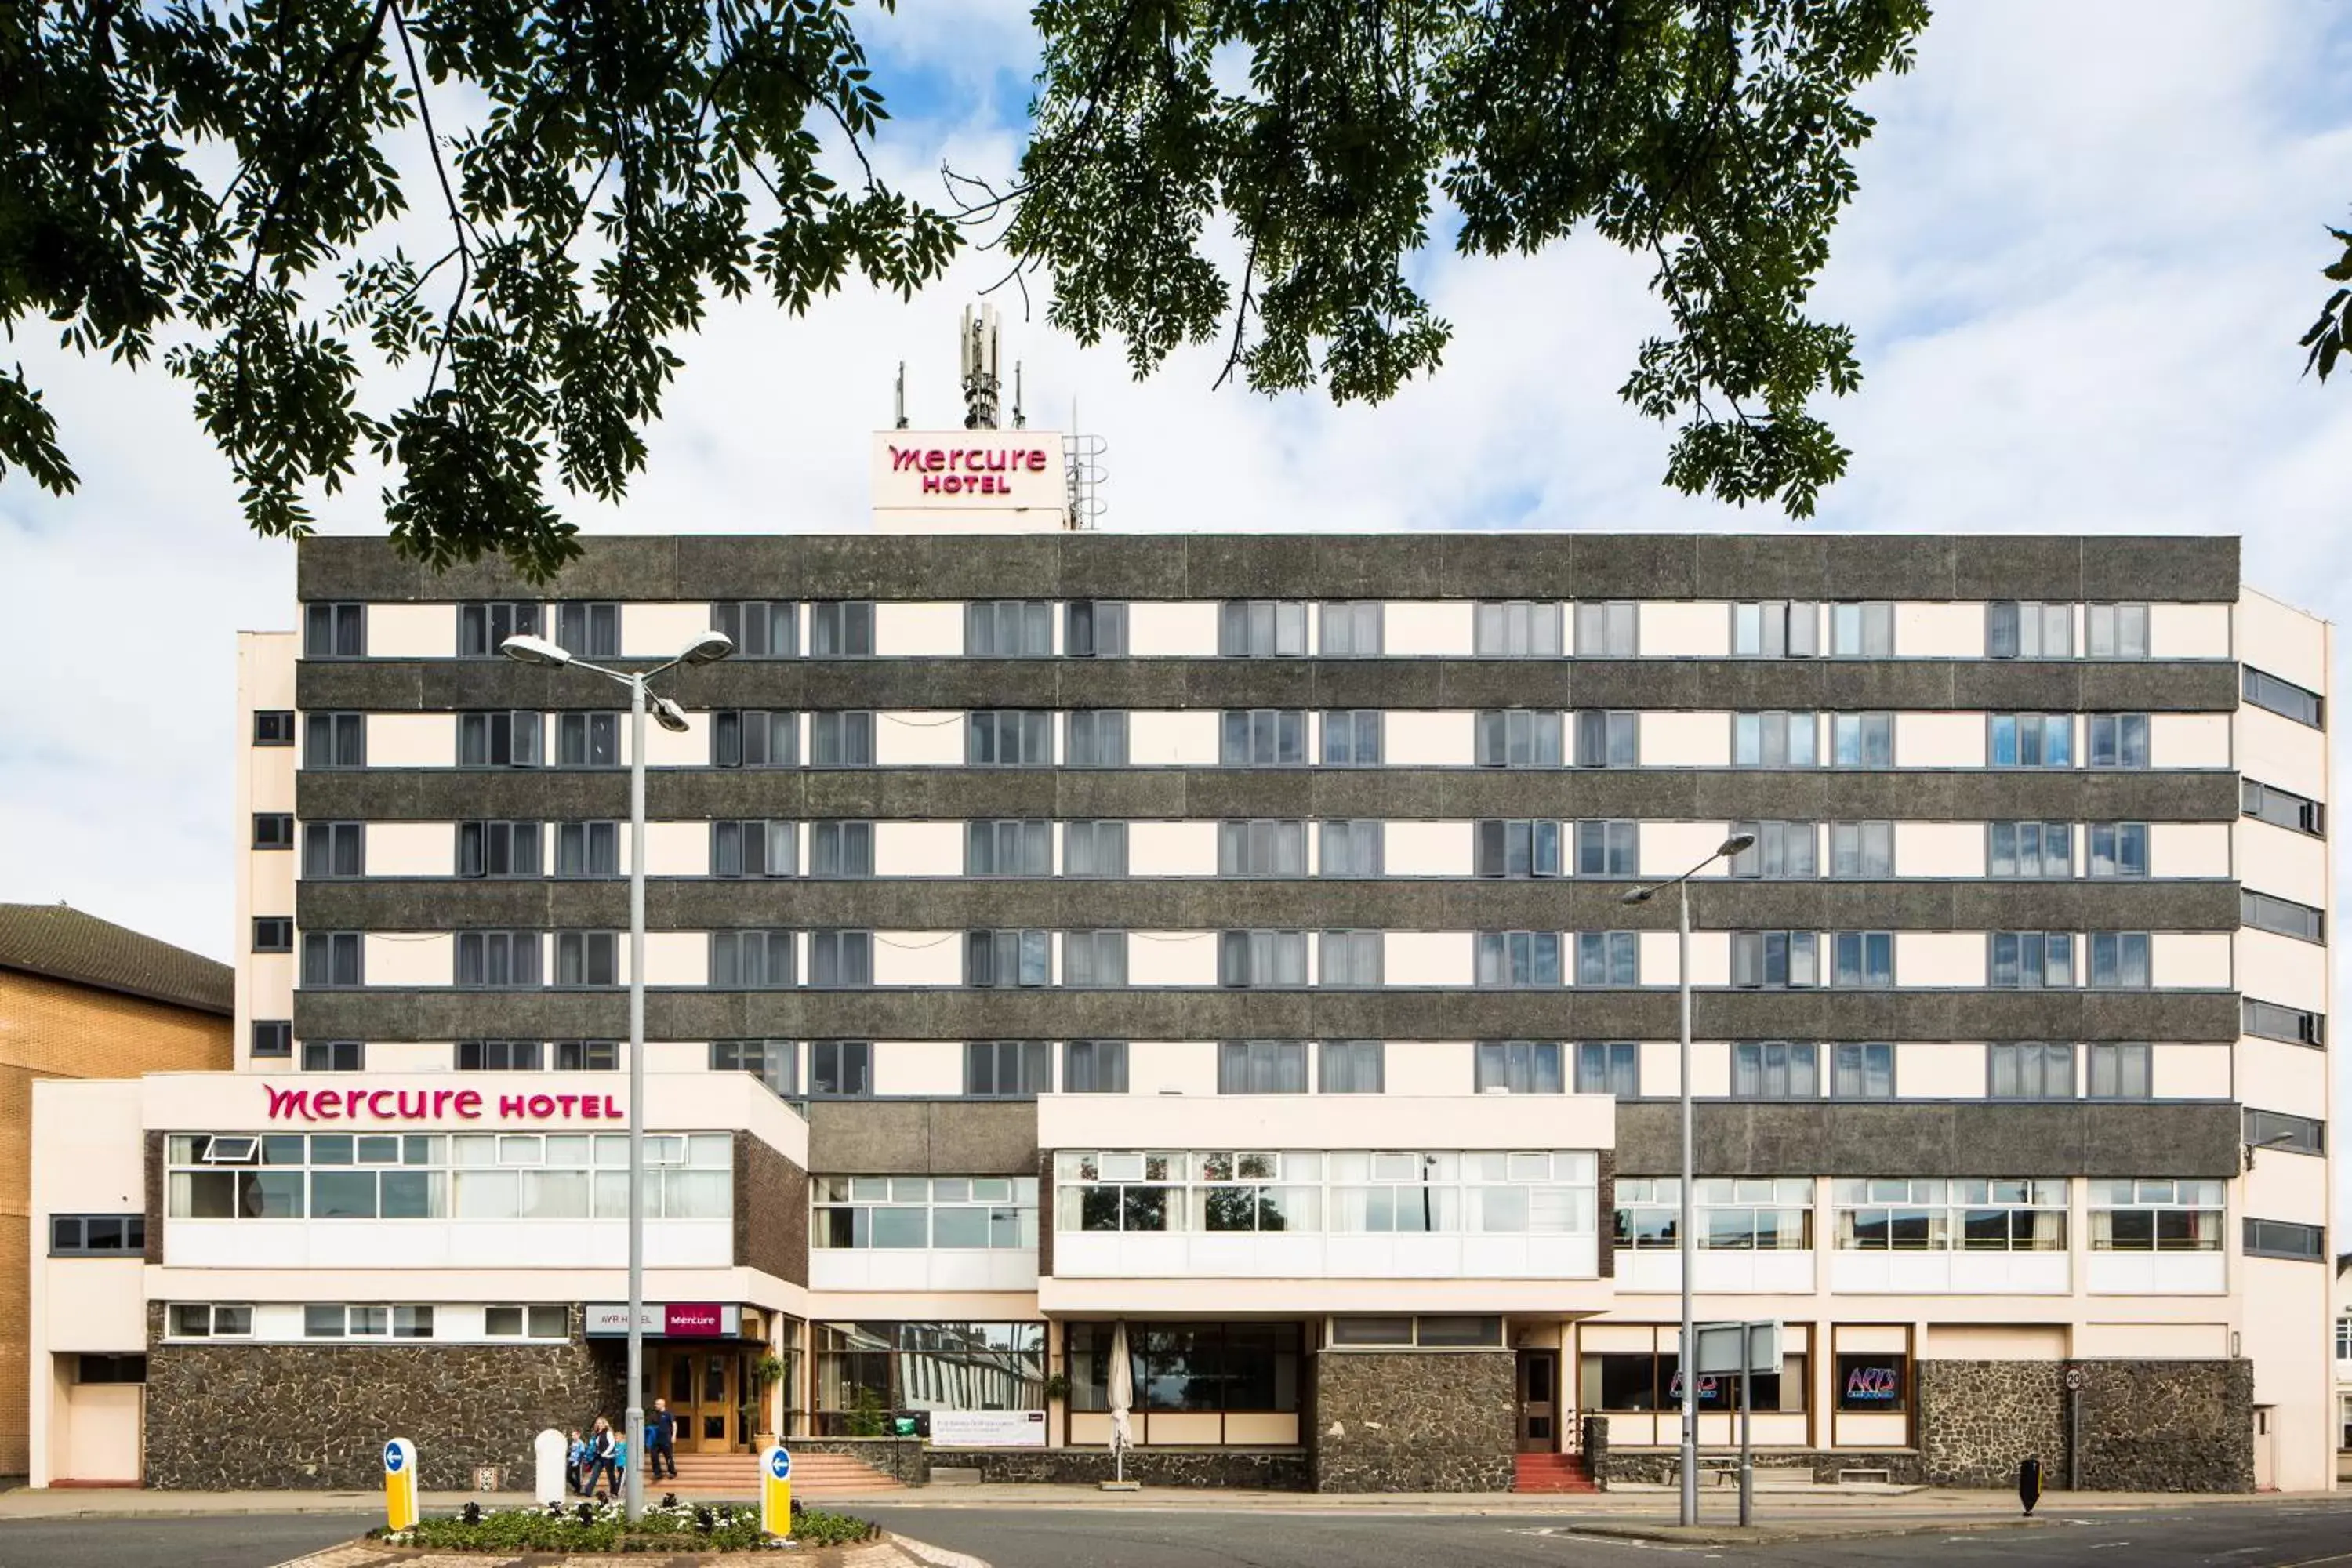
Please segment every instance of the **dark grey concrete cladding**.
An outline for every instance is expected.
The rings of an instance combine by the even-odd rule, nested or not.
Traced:
[[[1002,816],[1160,820],[1260,816],[1433,819],[1544,815],[1681,820],[1751,818],[1964,821],[2042,817],[2062,820],[2233,821],[2241,813],[2238,775],[2218,771],[1788,770],[1681,769],[1528,772],[1446,768],[1235,770],[1178,768],[998,770],[930,767],[866,770],[650,769],[648,815],[659,821],[764,816],[937,820]],[[627,775],[620,770],[375,769],[299,773],[297,810],[305,820],[449,821],[485,818],[614,819],[627,815]]]
[[[880,1039],[1364,1037],[1395,1040],[1673,1038],[1677,1026],[1676,996],[1670,986],[1642,990],[1478,991],[1430,988],[1349,991],[1247,991],[1157,989],[1005,991],[908,987],[845,992],[809,990],[748,992],[656,988],[647,993],[647,1036],[661,1039],[770,1037]],[[2240,1006],[2233,992],[1700,992],[1694,1000],[1694,1029],[1700,1037],[1895,1040],[2035,1039],[2222,1041],[2237,1037]],[[436,1041],[476,1037],[614,1037],[626,1032],[625,992],[401,990],[298,992],[294,1023],[299,1038]]]
[[[898,1174],[1034,1174],[1036,1171],[1037,1115],[1034,1101],[942,1100],[813,1101],[808,1106],[810,1169],[829,1173]]]
[[[1734,1102],[1703,1100],[1694,1109],[1696,1168],[1701,1174],[2003,1177],[2112,1176],[2159,1173],[2186,1178],[2237,1175],[2241,1152],[2238,1107],[2228,1102]],[[1619,1101],[1616,1117],[1616,1160],[1620,1174],[1671,1174],[1680,1168],[1679,1107],[1672,1101]]]
[[[382,539],[306,539],[299,551],[298,592],[302,600],[437,601],[513,596],[679,600],[745,597],[922,599],[1038,595],[1164,600],[1276,595],[1311,598],[1799,598],[2234,600],[2239,580],[2239,542],[2232,537],[1793,535],[1624,535],[1533,531],[1519,533],[1213,535],[1047,534],[1009,537],[839,535],[594,537],[551,586],[525,586],[501,561],[459,565],[440,574],[397,557]]]
[[[977,926],[1200,930],[1245,927],[1372,928],[1404,931],[1673,929],[1675,916],[1667,901],[1624,907],[1622,881],[1389,880],[1158,879],[1117,880],[969,879],[947,874],[935,879],[874,880],[648,879],[647,907],[650,929],[695,931],[747,927],[861,925],[886,930],[947,930]],[[1701,925],[1729,929],[1895,930],[2236,931],[2241,918],[2236,882],[2078,881],[1708,882],[1693,906]],[[505,926],[593,929],[626,921],[625,881],[372,879],[299,883],[295,911],[299,925],[311,930],[442,931]]]
[[[1375,708],[1402,710],[1506,707],[1638,709],[1650,710],[1793,710],[2229,711],[2238,704],[2238,670],[2228,661],[2170,662],[1675,659],[1639,660],[1421,658],[1366,659],[1222,659],[1212,657],[1103,660],[910,658],[730,661],[665,677],[665,689],[691,710],[726,708],[947,710],[991,707],[1063,709],[1201,710],[1244,707]],[[614,707],[617,688],[587,671],[536,669],[504,660],[300,661],[297,699],[301,709],[395,711],[484,709],[604,710]]]

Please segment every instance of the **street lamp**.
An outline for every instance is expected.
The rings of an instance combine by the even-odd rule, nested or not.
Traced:
[[[647,680],[673,668],[712,663],[733,652],[732,640],[715,629],[701,636],[674,658],[640,673],[616,670],[582,660],[554,642],[527,633],[509,637],[500,644],[500,652],[518,662],[541,668],[575,668],[592,671],[628,688],[631,697],[630,767],[631,832],[630,849],[629,1063],[627,1195],[626,1460],[624,1471],[624,1516],[632,1522],[641,1518],[646,1455],[644,1444],[643,1345],[644,1248],[643,1245],[645,1037],[646,717],[649,709],[665,731],[682,733],[689,728],[684,711],[675,700],[649,693]]]
[[[1697,1524],[1697,1445],[1693,1278],[1695,1269],[1691,983],[1690,979],[1688,880],[1717,859],[1734,857],[1755,846],[1755,834],[1736,832],[1699,863],[1669,882],[1633,887],[1620,898],[1627,905],[1646,903],[1666,887],[1678,891],[1678,966],[1680,1002],[1680,1050],[1679,1091],[1681,1124],[1680,1213],[1678,1223],[1682,1323],[1678,1359],[1681,1423],[1680,1457],[1680,1522],[1686,1527]]]

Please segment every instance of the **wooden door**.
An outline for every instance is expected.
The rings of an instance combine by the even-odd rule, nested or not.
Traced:
[[[1522,1350],[1517,1356],[1518,1452],[1544,1453],[1559,1451],[1559,1352],[1551,1350]]]
[[[730,1347],[713,1346],[695,1350],[673,1349],[663,1351],[664,1364],[658,1386],[677,1421],[677,1450],[682,1453],[715,1453],[737,1451],[741,1447],[740,1354]]]

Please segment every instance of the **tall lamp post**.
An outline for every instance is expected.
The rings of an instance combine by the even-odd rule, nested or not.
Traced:
[[[624,1474],[624,1515],[633,1523],[641,1517],[646,1458],[644,1443],[644,1237],[645,943],[646,719],[649,708],[665,731],[683,733],[688,727],[684,712],[673,699],[650,695],[647,681],[673,667],[713,663],[733,652],[733,641],[716,630],[704,634],[677,656],[642,673],[616,670],[579,659],[552,641],[524,633],[503,640],[499,651],[520,663],[545,668],[572,667],[594,672],[629,689],[631,701],[628,1047],[627,1286],[625,1460]]]
[[[1681,1138],[1680,1208],[1677,1231],[1680,1271],[1681,1332],[1677,1360],[1680,1388],[1680,1523],[1687,1528],[1697,1523],[1697,1442],[1693,1275],[1695,1267],[1691,986],[1690,983],[1688,880],[1717,859],[1738,856],[1756,844],[1756,835],[1739,832],[1727,838],[1709,856],[1671,881],[1634,887],[1621,896],[1621,903],[1643,904],[1669,887],[1678,893],[1678,960],[1680,1029],[1679,1097]]]

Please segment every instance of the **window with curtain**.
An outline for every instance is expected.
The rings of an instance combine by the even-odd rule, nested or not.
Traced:
[[[2224,1183],[2217,1179],[2126,1178],[2092,1178],[2087,1184],[2087,1207],[2092,1251],[2160,1252],[2217,1252],[2222,1249],[2225,1217]]]
[[[555,605],[556,641],[575,657],[593,659],[619,658],[621,608],[617,603],[565,602]]]
[[[1575,605],[1575,655],[1585,658],[1634,658],[1638,653],[1638,604],[1623,601],[1579,603]]]
[[[554,984],[564,987],[616,985],[621,983],[618,961],[619,934],[613,931],[556,931]]]
[[[2150,936],[2144,932],[2097,932],[2089,934],[2090,985],[2102,988],[2145,989],[2151,985]]]
[[[1250,988],[1305,986],[1307,983],[1307,937],[1305,931],[1255,930],[1219,932],[1219,984],[1228,987]]]
[[[1992,1099],[2055,1100],[2074,1098],[2075,1085],[2073,1044],[2062,1042],[1995,1042],[1988,1046],[1988,1096]]]
[[[1128,654],[1128,605],[1124,602],[1107,600],[1070,601],[1066,607],[1065,656],[1077,658],[1125,658]]]
[[[1578,821],[1574,826],[1575,873],[1580,877],[1603,877],[1630,879],[1638,873],[1639,823],[1629,819]]]
[[[1988,716],[1988,763],[1994,768],[2070,768],[2074,765],[2073,744],[2074,724],[2073,715],[2040,713],[1994,713]]]
[[[1051,822],[1041,819],[991,819],[967,823],[965,876],[978,878],[1043,877],[1052,874]]]
[[[535,878],[541,874],[541,824],[535,822],[463,822],[457,826],[456,871],[460,878]]]
[[[1814,657],[1820,652],[1819,604],[1811,601],[1757,601],[1732,604],[1732,652],[1735,657],[1773,658]]]
[[[1356,767],[1379,766],[1382,761],[1382,712],[1377,710],[1325,710],[1321,716],[1321,764],[1328,766]]]
[[[984,988],[1040,987],[1051,984],[1051,934],[1043,930],[969,931],[965,936],[965,985]]]
[[[869,658],[876,652],[874,605],[870,602],[814,603],[810,607],[810,653],[816,658]]]
[[[1303,710],[1261,709],[1224,710],[1221,716],[1220,765],[1233,768],[1296,767],[1307,764],[1307,716]]]
[[[1507,988],[1557,985],[1561,983],[1562,972],[1559,932],[1520,931],[1484,931],[1475,935],[1475,980],[1477,986]]]
[[[1835,767],[1884,769],[1895,766],[1895,715],[1886,712],[1833,713],[1831,718],[1831,762]]]
[[[837,711],[813,713],[810,717],[810,763],[816,768],[863,768],[875,766],[875,715],[871,712]]]
[[[1730,834],[1750,834],[1757,842],[1730,858],[1727,874],[1739,878],[1811,879],[1817,875],[1818,825],[1811,822],[1753,820],[1730,824]]]
[[[1063,985],[1070,987],[1119,987],[1128,984],[1128,934],[1125,931],[1070,931],[1063,933]]]
[[[1319,605],[1321,652],[1325,657],[1372,657],[1383,653],[1383,607],[1381,600],[1325,602]]]
[[[1560,824],[1552,820],[1488,820],[1475,823],[1474,841],[1474,875],[1487,878],[1555,877],[1560,875]]]
[[[1117,878],[1128,875],[1128,824],[1119,821],[1076,820],[1065,824],[1063,875],[1074,878]]]
[[[1988,603],[1986,652],[1989,658],[2053,658],[2072,657],[2074,645],[2074,605],[2070,603],[1998,600]]]
[[[788,601],[715,602],[711,606],[711,627],[729,637],[734,645],[733,658],[761,659],[794,658],[799,652],[796,604]]]
[[[809,874],[815,878],[864,879],[874,875],[874,824],[868,822],[823,821],[812,824]]]
[[[356,879],[365,874],[364,824],[358,822],[312,822],[303,823],[302,876],[306,879]]]
[[[710,932],[710,985],[723,989],[787,989],[796,984],[794,934],[789,931],[740,931]]]
[[[1222,821],[1218,826],[1219,875],[1225,877],[1303,877],[1307,871],[1306,824],[1303,820],[1254,819]]]
[[[519,635],[541,635],[541,607],[537,603],[515,602],[464,604],[458,606],[458,658],[498,658],[507,638]]]
[[[2088,875],[2096,878],[2145,878],[2149,875],[2148,858],[2149,829],[2147,823],[2092,823],[2085,828],[2088,844]]]
[[[1821,984],[1817,933],[1807,931],[1734,931],[1730,936],[1732,985],[1744,988],[1806,988]]]
[[[1576,1047],[1575,1091],[1581,1094],[1608,1094],[1622,1099],[1638,1098],[1640,1091],[1640,1047],[1633,1042],[1582,1042]]]
[[[1052,712],[1042,710],[977,710],[968,713],[966,723],[966,764],[975,766],[1041,768],[1053,766]]]
[[[1043,658],[1053,653],[1053,604],[1045,600],[990,600],[968,602],[965,606],[965,655],[971,658]]]
[[[712,714],[712,765],[719,767],[793,767],[798,764],[798,716],[795,712],[776,710],[726,710]]]
[[[1843,1100],[1892,1099],[1895,1093],[1895,1050],[1891,1043],[1840,1042],[1834,1047],[1832,1097]]]
[[[1475,1092],[1547,1093],[1555,1095],[1565,1091],[1560,1043],[1549,1041],[1503,1040],[1476,1042],[1474,1057],[1474,1086]]]
[[[2066,988],[2074,985],[2074,938],[2071,933],[2041,931],[1999,931],[1989,933],[1988,986],[1997,989]]]
[[[2086,763],[2090,768],[2139,770],[2150,767],[2149,721],[2146,714],[2092,714],[2086,720]]]
[[[1123,710],[1076,710],[1066,714],[1066,764],[1072,767],[1100,768],[1126,767],[1129,763],[1129,715]]]
[[[619,852],[620,825],[616,822],[557,823],[555,829],[555,875],[562,879],[577,879],[618,877],[621,871]]]
[[[1558,657],[1563,652],[1563,607],[1556,601],[1480,601],[1474,611],[1474,649],[1475,656],[1513,658]]]
[[[2146,1042],[2095,1042],[2089,1046],[2088,1097],[2104,1100],[2145,1100],[2152,1097],[2152,1047]]]
[[[1808,711],[1736,712],[1732,716],[1732,766],[1747,768],[1811,767],[1818,765],[1817,715]]]
[[[1307,653],[1307,605],[1302,601],[1255,600],[1227,600],[1220,605],[1218,654],[1224,657],[1303,657]]]
[[[1318,871],[1320,876],[1338,878],[1377,878],[1383,872],[1383,824],[1376,819],[1327,820],[1319,825],[1319,857]]]
[[[1842,931],[1830,934],[1832,956],[1832,984],[1846,988],[1888,988],[1894,984],[1894,933],[1885,931]]]
[[[1326,987],[1377,987],[1382,984],[1382,932],[1374,930],[1326,931],[1319,935],[1319,983]]]
[[[1894,606],[1890,602],[1839,602],[1830,605],[1832,655],[1843,658],[1889,658],[1895,655]]]
[[[1894,876],[1894,825],[1890,822],[1843,822],[1830,825],[1831,876],[1847,879],[1881,879]]]
[[[1639,713],[1627,711],[1579,710],[1575,715],[1575,765],[1581,768],[1628,768],[1639,765]]]
[[[1307,1090],[1307,1045],[1302,1041],[1242,1040],[1220,1043],[1218,1089],[1219,1094],[1305,1094]]]
[[[820,987],[862,987],[873,984],[873,934],[870,931],[830,930],[810,932],[809,984]]]
[[[1575,938],[1577,961],[1576,984],[1580,986],[1632,986],[1639,984],[1639,932],[1629,931],[1580,932]]]
[[[719,821],[712,823],[712,876],[725,879],[791,877],[797,871],[796,824],[790,821]]]
[[[462,767],[539,766],[542,758],[542,716],[536,711],[467,712],[457,714],[457,764]]]
[[[1769,1041],[1741,1041],[1731,1045],[1731,1096],[1738,1099],[1810,1100],[1821,1097],[1817,1046],[1811,1042]]]
[[[462,988],[506,988],[536,986],[541,984],[541,945],[539,932],[525,931],[473,931],[456,933],[455,984]]]
[[[2087,604],[2084,610],[2086,654],[2093,658],[2148,658],[2150,606],[2145,603]]]
[[[1326,1040],[1318,1047],[1318,1090],[1327,1094],[1377,1094],[1384,1091],[1384,1046],[1380,1040]]]
[[[1510,710],[1481,711],[1475,715],[1474,729],[1475,765],[1489,768],[1535,768],[1561,766],[1563,760],[1563,728],[1561,713]]]
[[[313,712],[304,715],[304,768],[316,770],[363,768],[366,764],[365,740],[365,714],[356,712]]]
[[[1050,1042],[1039,1040],[967,1041],[965,1052],[965,1095],[973,1098],[1031,1098],[1052,1091]]]
[[[2066,822],[2021,821],[1996,821],[1988,824],[1988,875],[1994,878],[2062,878],[2072,876],[2072,826]]]
[[[1072,1040],[1065,1042],[1061,1090],[1065,1093],[1128,1093],[1128,1042],[1113,1040]]]

